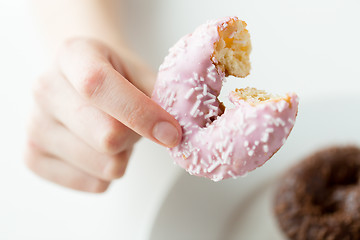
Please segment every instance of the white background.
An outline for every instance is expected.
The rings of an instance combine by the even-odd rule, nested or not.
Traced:
[[[159,204],[159,200],[171,184],[170,180],[178,170],[171,162],[165,150],[147,141],[143,141],[138,145],[125,178],[116,182],[106,194],[100,195],[85,194],[67,190],[41,180],[28,171],[22,164],[22,153],[26,120],[31,104],[30,92],[32,80],[50,64],[33,20],[26,0],[10,1],[0,0],[0,108],[2,112],[0,119],[0,239],[86,239],[134,239],[151,219]],[[156,0],[134,0],[127,3],[125,13],[119,14],[119,18],[126,22],[127,35],[136,50],[155,68],[160,64],[169,47],[180,37],[208,19],[232,15],[236,15],[247,22],[253,43],[252,64],[252,74],[245,80],[232,80],[224,89],[248,85],[280,92],[293,91],[297,92],[303,100],[307,101],[317,95],[325,97],[331,95],[360,94],[360,45],[360,2],[355,0],[351,1],[315,1],[311,0],[295,1],[286,0],[240,1],[190,0],[178,1]],[[354,104],[354,111],[360,111],[360,104]]]

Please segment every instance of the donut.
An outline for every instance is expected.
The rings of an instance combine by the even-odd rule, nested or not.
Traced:
[[[286,173],[276,191],[274,205],[274,211],[280,227],[289,239],[294,240],[324,240],[328,239],[335,240],[360,240],[360,149],[354,146],[334,146],[329,148],[321,150],[308,157],[299,163]]]
[[[298,96],[294,93],[280,96],[269,94],[264,91],[248,87],[230,92],[229,98],[234,106],[226,108],[218,99],[223,82],[227,76],[231,75],[240,78],[246,77],[250,71],[249,55],[251,51],[250,35],[246,28],[246,23],[235,17],[228,17],[223,19],[208,22],[198,27],[194,32],[183,37],[171,48],[160,67],[152,96],[153,100],[177,119],[183,129],[183,136],[179,145],[169,149],[170,153],[175,163],[193,175],[209,178],[215,181],[241,176],[264,164],[284,143],[294,125],[298,107]]]

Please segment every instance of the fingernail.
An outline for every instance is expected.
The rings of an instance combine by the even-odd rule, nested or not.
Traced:
[[[153,137],[165,145],[169,147],[173,147],[177,144],[179,136],[178,130],[173,125],[168,122],[158,122],[153,129]]]

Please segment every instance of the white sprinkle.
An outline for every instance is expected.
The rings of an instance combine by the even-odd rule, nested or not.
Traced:
[[[188,135],[192,133],[192,130],[189,130],[185,132],[184,135]]]
[[[245,136],[248,136],[249,135],[256,130],[256,125],[251,125],[250,128],[249,126],[245,132]]]
[[[230,136],[227,136],[225,139],[225,141],[223,143],[224,146],[227,146],[229,141],[230,141]]]
[[[195,112],[195,115],[194,113],[193,117],[197,117],[200,113],[200,110],[198,108]]]
[[[172,93],[171,91],[169,98],[167,100],[165,105],[171,107],[172,107],[172,106],[176,100],[175,97],[176,93],[174,90]]]
[[[218,152],[216,151],[214,151],[214,156],[215,154],[216,160],[217,158],[219,162],[220,160],[220,163],[222,159],[221,158]],[[218,150],[221,152],[223,151]]]
[[[268,120],[273,118],[272,117],[272,116],[268,114],[265,114],[263,117]]]
[[[205,83],[203,86],[203,95],[206,96],[207,94],[207,86]]]
[[[255,142],[254,140],[254,145],[257,146],[259,145],[259,141],[257,139]]]
[[[244,142],[244,147],[248,147],[249,145],[249,143],[246,139]]]
[[[185,99],[189,99],[194,92],[195,91],[194,88],[190,88],[192,89],[189,89],[187,93],[186,93],[184,97]]]
[[[194,171],[196,174],[200,174],[201,166],[197,165]]]
[[[248,154],[250,157],[254,155],[254,150],[250,150],[249,149]]]
[[[200,94],[198,94],[197,97],[197,99],[200,99],[204,97],[204,95]]]
[[[192,116],[195,116],[196,112],[198,109],[201,103],[201,101],[199,100],[197,100],[192,109],[190,112],[191,117]]]
[[[285,134],[288,134],[290,131],[288,127],[284,127],[284,130]]]
[[[215,102],[215,99],[210,99],[203,102],[204,105],[208,105]]]
[[[266,142],[269,140],[269,133],[265,132],[261,139],[261,141],[265,143]]]
[[[214,175],[212,178],[213,181],[216,182],[217,182],[223,179],[223,176],[221,175]]]
[[[265,132],[270,133],[274,132],[274,128],[267,128],[266,127]]]
[[[205,119],[209,119],[214,116],[215,116],[215,114],[213,110],[210,110],[209,113],[204,116]]]
[[[193,161],[191,162],[195,165],[199,164],[198,163],[198,152],[194,152],[193,157]]]
[[[288,121],[289,123],[294,124],[296,122],[291,118],[289,118]]]
[[[282,126],[285,126],[285,122],[280,118],[278,118],[277,117],[276,122]],[[276,126],[276,123],[275,124]],[[278,126],[278,125],[277,124],[277,126]]]
[[[207,77],[214,82],[216,82],[216,77],[214,76],[210,73],[206,75],[208,76]]]
[[[202,159],[200,159],[200,163],[203,164],[207,169],[209,166],[207,162],[206,162]]]
[[[213,160],[211,155],[209,155],[208,154],[209,164],[213,163]]]
[[[239,177],[243,178],[247,177],[248,173],[249,172],[245,172],[244,174]]]
[[[218,107],[217,107],[213,105],[209,105],[209,108],[217,112],[218,111]]]
[[[195,91],[199,91],[203,89],[202,87],[195,87]]]
[[[184,129],[188,129],[186,128],[190,127],[191,123],[189,122],[184,125],[183,126]]]
[[[283,100],[283,101],[278,102],[277,107],[278,107],[278,111],[281,112],[286,108],[287,104],[287,102]]]
[[[229,175],[233,178],[234,178],[235,180],[236,176],[233,172],[229,170],[227,173],[229,174],[227,175]]]
[[[207,70],[209,72],[213,72],[211,71],[215,70],[216,66],[215,68],[215,65],[211,65]]]
[[[187,171],[189,172],[189,174],[193,175],[193,171],[194,167],[193,165],[190,165]]]
[[[186,81],[192,84],[192,85],[196,86],[196,83],[194,79],[192,78],[191,78]]]
[[[189,140],[188,144],[190,151],[193,151],[195,148],[193,147],[191,142]],[[201,149],[196,148],[197,150],[198,151]]]
[[[198,80],[199,78],[198,73],[194,72],[193,75],[195,80]]]
[[[207,169],[209,173],[210,173],[216,169],[216,168],[220,166],[221,162],[220,164],[220,161],[217,161],[215,162]]]
[[[207,96],[208,96],[213,99],[216,99],[216,96],[212,94],[209,92],[208,91]]]
[[[226,163],[230,164],[230,160],[231,160],[229,156],[232,151],[233,151],[234,145],[235,144],[230,144],[228,148],[223,156],[224,161],[226,161]]]
[[[277,109],[277,108],[274,104],[271,104],[267,105],[271,107],[270,108],[274,111],[278,110]]]
[[[265,144],[263,147],[263,150],[266,154],[268,151],[269,150],[268,145]]]

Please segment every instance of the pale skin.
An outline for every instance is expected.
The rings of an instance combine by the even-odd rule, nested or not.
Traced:
[[[35,105],[29,122],[27,147],[25,153],[25,161],[28,167],[39,176],[58,184],[76,190],[98,193],[106,191],[112,181],[123,176],[134,145],[142,136],[166,147],[175,147],[181,141],[181,128],[177,121],[150,98],[155,81],[155,73],[126,46],[113,14],[115,0],[33,0],[34,9],[48,41],[49,51],[53,57],[53,65],[35,81],[33,92]]]

